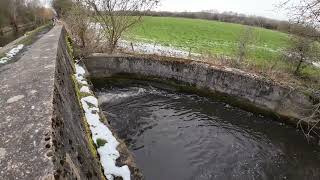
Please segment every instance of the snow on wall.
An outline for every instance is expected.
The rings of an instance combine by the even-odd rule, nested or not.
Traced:
[[[8,62],[9,61],[15,56],[22,50],[24,46],[23,44],[20,44],[18,45],[12,49],[7,53],[6,52],[6,56],[1,58],[0,60],[0,64],[3,64]]]
[[[104,169],[104,173],[108,180],[112,180],[116,177],[121,177],[125,180],[130,180],[130,171],[127,165],[120,167],[116,166],[116,160],[120,157],[120,153],[116,150],[119,143],[113,135],[111,131],[105,124],[101,122],[101,118],[99,114],[98,100],[97,99],[90,90],[88,86],[88,82],[86,81],[84,68],[77,64],[75,65],[76,73],[75,75],[78,82],[81,86],[80,92],[84,92],[92,95],[81,98],[81,103],[84,111],[87,122],[89,124],[92,135],[92,139],[97,146],[97,150],[100,156],[100,160],[103,168]],[[101,141],[106,143],[101,145]],[[100,141],[100,143],[97,142]]]

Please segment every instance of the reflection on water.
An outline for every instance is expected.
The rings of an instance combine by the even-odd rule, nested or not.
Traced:
[[[32,26],[31,26],[24,28],[20,28],[18,32],[10,31],[12,32],[5,33],[2,37],[0,34],[0,47],[2,47],[18,38],[24,35],[25,33],[25,32],[33,30],[35,28]]]
[[[253,114],[214,100],[194,95],[180,93],[172,91],[159,90],[151,86],[134,84],[109,84],[104,87],[96,87],[96,91],[103,109],[112,126],[116,129],[119,136],[125,140],[135,157],[138,165],[147,180],[174,180],[249,179],[320,179],[320,152],[319,148],[308,144],[302,135],[295,129],[265,117]]]

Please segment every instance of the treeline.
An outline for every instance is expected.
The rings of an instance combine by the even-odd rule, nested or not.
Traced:
[[[42,24],[46,22],[51,19],[53,15],[53,11],[51,9],[43,7],[39,0],[0,0],[0,35],[4,33],[4,28],[11,27],[14,31],[18,31],[19,29],[19,25],[27,24],[30,23],[38,24]]]
[[[301,32],[301,29],[305,30],[311,34],[318,33],[315,29],[296,24],[293,24],[287,21],[283,21],[257,16],[249,16],[242,14],[231,12],[225,12],[221,13],[215,12],[205,12],[207,11],[199,12],[171,12],[163,11],[159,12],[153,11],[147,12],[148,17],[149,16],[153,16],[174,17],[179,17],[197,19],[213,20],[217,21],[233,23],[241,24],[251,26],[260,27],[272,30],[275,30],[287,33],[294,33]]]

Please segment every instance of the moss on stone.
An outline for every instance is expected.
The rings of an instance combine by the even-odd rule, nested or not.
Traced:
[[[67,50],[71,58],[74,59],[73,52],[74,52],[72,44],[73,42],[72,43],[72,38],[68,35],[66,35],[65,38],[66,44],[67,46]]]
[[[99,158],[98,155],[97,148],[95,144],[92,139],[92,136],[90,128],[85,117],[83,117],[82,120],[83,125],[84,125],[86,136],[89,142],[88,144],[89,146],[89,150],[91,153],[95,158]]]
[[[80,92],[79,85],[75,76],[76,75],[71,75],[71,78],[74,84],[76,93],[78,100],[78,101],[80,104],[81,107],[81,97]]]
[[[97,142],[97,148],[99,148],[105,145],[107,142],[106,140],[98,138],[96,144]]]
[[[83,113],[81,119],[83,127],[84,127],[89,150],[93,157],[99,160],[99,155],[97,151],[97,147],[92,138],[92,134],[90,128],[90,127]],[[79,88],[79,83],[78,83],[76,78],[75,75],[71,75],[71,78],[73,82],[78,102],[77,102],[82,112],[83,108],[81,102],[81,100],[83,93],[82,96]],[[101,175],[100,173],[100,178],[104,180],[106,179],[103,173]],[[102,168],[101,164],[100,164],[101,170],[101,172],[103,172],[103,168]],[[99,162],[100,163],[100,160]]]
[[[67,48],[68,55],[69,55],[72,60],[71,65],[74,73],[75,71],[76,73],[75,62],[75,61],[73,53],[74,52],[72,44],[73,44],[72,39],[69,35],[65,35],[65,40]]]
[[[79,92],[81,98],[89,96],[92,96],[92,94],[90,93],[83,92]]]

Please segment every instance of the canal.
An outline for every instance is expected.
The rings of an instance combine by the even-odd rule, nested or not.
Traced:
[[[249,179],[320,179],[320,151],[319,147],[308,143],[301,132],[274,119],[245,111],[215,99],[182,92],[178,91],[174,88],[148,82],[114,79],[107,79],[102,83],[98,83],[93,80],[95,91],[105,115],[117,133],[126,143],[133,154],[138,166],[147,180],[159,180],[172,179],[176,180]]]

